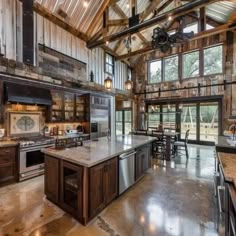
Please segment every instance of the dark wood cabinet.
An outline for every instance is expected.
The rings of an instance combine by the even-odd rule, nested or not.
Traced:
[[[150,146],[148,145],[146,145],[141,147],[136,150],[135,167],[135,180],[137,180],[143,176],[146,171],[150,168]]]
[[[82,221],[83,215],[83,167],[76,165],[70,163],[65,161],[62,161],[61,168],[61,174],[60,199],[62,207],[76,218]]]
[[[233,184],[227,184],[227,192],[228,200],[227,198],[226,220],[226,234],[224,235],[235,236],[236,234],[236,189]]]
[[[104,180],[104,175],[105,167],[104,163],[102,163],[90,169],[89,188],[89,216],[92,217],[96,215],[105,207],[104,194],[105,184],[103,180]]]
[[[59,181],[58,181],[60,176],[59,173],[59,160],[50,156],[45,155],[45,193],[48,199],[57,204],[59,203]]]
[[[89,217],[91,218],[96,215],[110,202],[117,197],[118,189],[117,180],[118,182],[118,166],[117,162],[118,160],[119,159],[115,158],[113,159],[105,162],[91,168],[90,167],[89,180]]]
[[[51,91],[52,97],[52,106],[48,109],[48,113],[47,118],[48,122],[88,122],[90,117],[89,112],[89,94],[79,95],[78,95],[71,93],[66,93],[54,91]]]
[[[17,155],[18,157],[17,147],[3,147],[1,148],[0,149],[0,185],[3,185],[10,182],[14,182],[18,180],[17,167]]]

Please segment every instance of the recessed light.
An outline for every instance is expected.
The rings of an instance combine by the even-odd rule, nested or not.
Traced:
[[[172,20],[172,16],[169,16],[168,19],[170,22]]]
[[[106,45],[110,44],[109,43],[109,41],[106,41]]]
[[[85,0],[83,3],[83,5],[86,9],[87,8],[89,4],[88,1]]]
[[[129,10],[130,6],[129,4],[128,4],[126,4],[126,8],[128,8]]]

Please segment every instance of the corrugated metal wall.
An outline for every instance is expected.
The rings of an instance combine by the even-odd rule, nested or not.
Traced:
[[[104,71],[104,49],[98,48],[91,50],[87,49],[85,41],[81,40],[58,26],[39,15],[35,14],[35,60],[37,63],[37,44],[40,43],[81,61],[87,63],[87,78],[89,81],[89,75],[92,69],[94,76],[95,82],[99,84],[104,84],[104,80],[107,76]],[[6,56],[6,58],[15,60],[22,61],[22,4],[20,1],[12,0],[0,0],[0,52]],[[124,82],[127,77],[127,65],[119,61],[115,61],[115,70],[114,87],[118,89],[124,89]]]

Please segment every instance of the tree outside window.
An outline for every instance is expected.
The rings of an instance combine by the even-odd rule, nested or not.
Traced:
[[[223,69],[223,46],[221,45],[217,46],[216,46],[209,48],[204,49],[204,75],[206,75],[222,73]]]
[[[195,52],[188,53],[183,55],[183,78],[190,78],[199,76],[199,51],[195,51]]]
[[[178,80],[178,56],[172,56],[174,57],[165,58],[164,61],[164,80],[167,81],[171,81]]]
[[[157,61],[150,62],[149,65],[149,83],[158,83],[162,81],[162,62],[161,60],[157,60]]]

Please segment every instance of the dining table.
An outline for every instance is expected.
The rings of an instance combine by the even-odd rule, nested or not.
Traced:
[[[165,137],[166,141],[165,146],[166,144],[165,157],[166,155],[166,160],[169,161],[171,160],[171,154],[172,156],[171,149],[171,140],[179,135],[180,133],[173,130],[169,131],[151,131],[141,130],[137,130],[139,131],[135,131],[134,134],[139,135],[156,136],[163,135]]]

